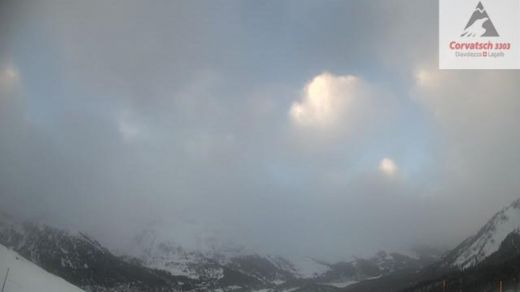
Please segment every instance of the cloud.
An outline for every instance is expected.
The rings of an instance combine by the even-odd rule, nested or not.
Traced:
[[[142,126],[138,124],[135,120],[132,119],[131,113],[127,110],[120,113],[116,121],[118,130],[121,135],[126,141],[130,141],[134,140],[139,137],[142,132]]]
[[[358,77],[351,75],[335,75],[331,73],[325,72],[313,78],[305,87],[300,101],[295,101],[291,106],[289,112],[289,116],[292,122],[297,126],[306,128],[329,129],[336,127],[344,120],[344,115],[349,114],[349,109],[359,99],[363,98],[361,88],[361,82]]]
[[[386,175],[391,176],[395,175],[398,171],[398,167],[397,165],[392,159],[388,158],[385,158],[381,160],[379,165],[379,169],[382,173]]]
[[[415,79],[416,85],[422,88],[429,88],[440,85],[438,83],[438,76],[437,72],[434,72],[430,70],[424,69],[419,69],[415,74]]]
[[[0,93],[6,94],[10,92],[16,88],[19,84],[20,79],[18,71],[13,65],[4,65],[4,67],[0,69]]]
[[[119,237],[119,233],[136,231],[131,224],[164,219],[180,226],[164,230],[184,238],[183,223],[189,221],[188,231],[210,230],[239,243],[245,242],[278,253],[300,251],[304,255],[348,255],[382,248],[405,247],[422,234],[427,242],[445,239],[450,228],[454,238],[480,223],[481,210],[488,214],[517,194],[519,133],[518,74],[495,72],[443,72],[418,65],[435,61],[436,30],[435,1],[334,1],[281,5],[277,3],[237,5],[231,3],[158,1],[156,5],[143,5],[141,1],[121,1],[107,8],[100,0],[64,5],[58,0],[46,0],[20,10],[0,9],[0,14],[15,14],[21,17],[0,18],[0,39],[0,56],[18,66],[0,67],[0,86],[18,84],[10,98],[0,99],[0,181],[2,201],[20,203],[12,211],[43,215],[48,221],[66,224],[96,234],[104,234],[101,240]],[[415,178],[389,184],[379,172]],[[8,33],[16,37],[1,37],[5,27],[21,28]],[[420,195],[426,191],[434,194],[425,199]]]
[[[16,82],[18,78],[18,73],[14,67],[12,66],[5,66],[7,67],[3,69],[0,74],[0,78],[2,81],[3,82]]]
[[[464,216],[466,220],[458,221],[452,229],[446,231],[457,235],[457,230],[474,230],[496,211],[519,196],[520,183],[513,175],[520,172],[520,158],[518,151],[520,144],[520,132],[518,132],[520,103],[518,96],[520,89],[518,82],[520,75],[515,72],[484,70],[463,71],[447,70],[438,70],[433,66],[426,66],[415,72],[415,83],[410,95],[422,108],[433,124],[432,142],[437,170],[436,178],[438,182],[433,195],[446,202],[446,218]]]

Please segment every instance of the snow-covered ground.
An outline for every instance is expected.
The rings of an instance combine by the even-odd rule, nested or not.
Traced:
[[[338,288],[344,288],[348,286],[350,286],[354,284],[359,283],[359,281],[349,280],[351,281],[336,282],[324,283],[325,285],[332,286]]]
[[[317,277],[321,275],[330,270],[330,267],[313,259],[309,257],[289,257],[288,259],[294,267],[296,271],[296,275],[302,278],[312,278]]]
[[[345,288],[354,284],[356,284],[360,282],[361,281],[351,280],[344,280],[346,281],[336,282],[322,283],[325,285],[332,286],[338,288]],[[373,280],[381,278],[382,275],[378,275],[380,276],[370,277],[363,280]]]
[[[331,268],[308,257],[293,257],[287,258],[287,261],[283,258],[266,254],[258,253],[240,246],[234,246],[231,248],[204,248],[200,250],[184,248],[173,239],[169,238],[153,229],[146,229],[136,237],[134,242],[130,247],[130,254],[140,259],[147,267],[164,270],[176,275],[186,276],[193,279],[207,278],[217,280],[223,277],[223,271],[222,266],[232,265],[234,260],[244,257],[257,257],[268,261],[275,267],[280,270],[301,278],[312,278],[321,275]],[[282,279],[272,280],[272,284],[279,285],[286,281]]]
[[[5,284],[5,292],[32,292],[36,291],[43,292],[79,292],[84,291],[67,282],[63,279],[49,273],[12,251],[0,244],[0,288],[3,283],[7,270],[9,267],[9,272],[7,280]]]

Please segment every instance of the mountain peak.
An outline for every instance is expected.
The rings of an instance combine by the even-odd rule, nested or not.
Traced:
[[[444,260],[444,265],[463,269],[475,266],[500,248],[500,245],[509,234],[518,232],[520,228],[520,199],[517,199],[508,206],[498,212],[474,235],[469,237],[453,250],[447,254]]]

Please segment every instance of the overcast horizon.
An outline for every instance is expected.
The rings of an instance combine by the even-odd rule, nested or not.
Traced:
[[[285,255],[303,255],[330,260],[370,255],[379,250],[400,251],[419,246],[450,248],[479,229],[494,213],[520,197],[520,144],[520,75],[514,70],[438,70],[438,1],[159,1],[13,1],[0,2],[0,209],[19,217],[33,219],[69,229],[87,232],[114,249],[124,249],[129,239],[146,228],[154,228],[188,248],[200,248],[209,242],[237,245],[263,252]]]

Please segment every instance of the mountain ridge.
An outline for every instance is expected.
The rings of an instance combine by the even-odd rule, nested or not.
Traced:
[[[520,199],[518,199],[496,213],[481,227],[477,233],[468,237],[452,250],[444,257],[442,265],[446,267],[451,267],[463,269],[473,267],[498,250],[503,240],[512,232],[518,233],[520,226]]]
[[[306,257],[298,259],[288,259],[278,256],[251,252],[247,250],[235,249],[204,251],[205,252],[188,250],[172,242],[156,240],[144,241],[154,243],[150,246],[141,246],[141,253],[117,256],[97,241],[85,233],[64,231],[47,225],[31,222],[18,222],[3,215],[0,219],[0,242],[18,252],[29,260],[50,272],[63,278],[87,291],[220,291],[252,291],[264,289],[263,291],[283,291],[287,290],[302,291],[334,291],[362,281],[373,279],[402,270],[417,270],[426,265],[422,258],[403,254],[381,252],[370,258],[329,263]]]

